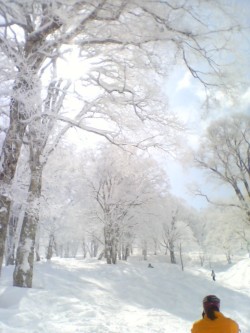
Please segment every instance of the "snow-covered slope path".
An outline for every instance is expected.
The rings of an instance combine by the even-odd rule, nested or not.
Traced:
[[[155,263],[153,269],[149,269],[146,262],[120,263],[115,266],[96,261],[86,261],[78,259],[53,259],[51,263],[43,262],[36,265],[34,283],[34,288],[30,289],[15,288],[11,286],[11,268],[4,268],[0,284],[0,333],[7,333],[122,333],[179,333],[190,332],[192,322],[201,316],[201,300],[206,294],[215,293],[222,299],[222,311],[240,323],[242,332],[250,332],[250,324],[248,320],[250,305],[250,294],[246,286],[241,290],[240,286],[241,276],[249,274],[250,280],[250,267],[247,259],[238,264],[239,268],[233,267],[225,272],[219,273],[217,282],[212,281],[207,271],[198,269],[189,269],[182,272],[178,266],[162,263]]]

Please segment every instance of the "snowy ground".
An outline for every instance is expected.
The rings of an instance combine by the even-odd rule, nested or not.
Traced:
[[[224,314],[236,320],[239,324],[243,333],[250,332],[250,259],[243,259],[237,264],[220,269],[216,282],[211,280],[210,270],[198,268],[189,268],[182,272],[179,266],[157,262],[153,263],[154,269],[147,268],[147,262],[134,260],[127,263],[122,262],[115,266],[94,260],[66,259],[53,259],[52,262],[44,262],[37,264],[35,269],[34,288],[30,289],[15,288],[11,286],[11,280],[12,268],[4,268],[0,282],[0,333],[73,333],[77,332],[86,333],[182,333],[190,332],[193,321],[201,317],[201,299],[208,294],[217,294],[221,299],[221,309]]]

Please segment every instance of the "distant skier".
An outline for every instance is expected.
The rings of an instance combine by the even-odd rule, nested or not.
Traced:
[[[233,320],[224,316],[220,311],[220,299],[214,295],[207,295],[203,300],[203,311],[202,316],[203,318],[195,322],[191,330],[191,333],[211,333],[209,332],[218,333],[224,333],[228,332],[233,333],[238,333],[240,332],[238,324]]]
[[[212,270],[211,275],[213,280],[216,281],[216,276],[214,270]]]
[[[148,268],[154,268],[150,262],[148,265]]]

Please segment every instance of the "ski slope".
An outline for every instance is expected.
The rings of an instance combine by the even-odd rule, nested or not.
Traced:
[[[201,299],[208,294],[215,294],[221,298],[221,311],[238,322],[242,333],[250,332],[250,259],[243,259],[234,265],[226,266],[216,275],[217,282],[212,281],[209,270],[202,268],[186,268],[183,272],[179,266],[161,262],[152,262],[154,268],[147,268],[148,262],[135,260],[128,262],[120,262],[115,266],[97,260],[63,259],[55,258],[50,262],[41,262],[36,264],[34,275],[34,289],[13,288],[11,278],[13,267],[4,267],[0,283],[0,333],[73,333],[77,332],[86,333],[182,333],[190,332],[193,322],[201,317]]]

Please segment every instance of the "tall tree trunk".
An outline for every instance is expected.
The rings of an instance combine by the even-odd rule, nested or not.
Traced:
[[[53,252],[54,242],[55,244],[54,239],[54,234],[50,234],[49,238],[49,242],[47,251],[46,258],[47,260],[51,260],[51,259],[53,255]]]
[[[200,252],[199,255],[200,263],[201,267],[203,267],[205,260],[205,256],[204,252]]]
[[[36,236],[39,219],[40,204],[40,200],[42,185],[42,177],[43,169],[46,164],[48,156],[55,148],[59,142],[62,135],[67,131],[70,126],[66,125],[58,135],[54,143],[54,146],[46,154],[45,151],[46,144],[49,137],[49,132],[53,129],[55,119],[45,125],[40,118],[38,118],[29,123],[27,134],[29,139],[30,157],[29,161],[31,174],[31,177],[27,203],[27,208],[25,213],[18,246],[16,260],[16,264],[13,276],[13,282],[14,286],[25,287],[32,288],[33,268]],[[61,105],[66,93],[69,83],[64,88],[64,93],[57,101],[58,93],[54,94],[54,84],[51,92],[50,90],[48,100],[54,100],[54,111],[59,112]],[[41,108],[41,103],[36,106],[37,109]],[[76,254],[77,247],[73,250]],[[40,92],[38,89],[38,94],[40,98]],[[60,87],[61,82],[59,82]]]
[[[184,271],[184,266],[183,257],[182,248],[182,244],[180,243],[179,249],[180,259],[181,263],[182,271]]]
[[[112,242],[111,254],[112,264],[116,264],[117,262],[118,251],[118,247],[117,243],[115,239],[113,239]]]
[[[42,181],[42,167],[38,167],[38,164],[33,162],[34,163],[31,169],[31,180],[29,189],[29,193],[27,203],[27,209],[25,213],[22,227],[20,237],[16,258],[16,262],[15,269],[13,275],[13,284],[14,286],[31,288],[32,286],[33,273],[34,255],[36,232],[39,219],[39,212],[40,200]]]
[[[14,40],[10,50],[6,42],[7,47],[3,49],[7,57],[11,57],[13,61],[13,67],[18,68],[17,78],[14,82],[10,101],[10,124],[3,145],[1,156],[0,181],[0,270],[0,274],[2,266],[4,255],[7,232],[7,228],[10,215],[11,199],[10,193],[12,180],[13,180],[19,158],[24,135],[27,125],[21,121],[28,118],[36,112],[34,103],[39,103],[40,97],[40,81],[37,76],[38,72],[47,56],[45,51],[44,53],[37,51],[45,48],[46,42],[46,37],[58,30],[62,24],[59,20],[52,20],[49,18],[50,25],[45,22],[41,22],[41,26],[35,32],[32,27],[31,31],[27,28],[23,31],[26,39],[19,44],[18,39]],[[45,14],[47,10],[47,5],[43,5],[43,10]],[[16,54],[14,51],[16,48]]]
[[[0,195],[0,231],[1,229],[0,236],[0,271],[1,273],[2,264],[3,264],[5,248],[5,244],[7,233],[8,223],[10,210],[11,202],[8,196],[5,196],[2,192]]]
[[[85,239],[85,237],[82,242],[83,257],[85,260],[87,256],[87,245]],[[90,258],[91,256],[91,249],[90,251]]]
[[[16,237],[16,233],[18,221],[18,217],[14,215],[12,215],[9,221],[8,229],[8,233],[6,251],[6,265],[14,265],[15,261],[15,253]]]
[[[176,261],[174,249],[174,245],[172,241],[169,243],[169,245],[170,259],[171,263],[176,264]]]
[[[91,241],[91,252],[90,254],[91,258],[93,257],[97,257],[99,245],[97,241],[95,241],[97,240],[93,238]]]
[[[106,225],[104,228],[104,233],[105,253],[105,257],[107,261],[107,264],[115,264],[117,263],[118,249],[118,242],[119,228],[116,223],[114,224],[111,223],[111,224]]]
[[[121,249],[121,259],[125,261],[127,260],[130,254],[130,248],[128,243],[126,244],[123,243]]]
[[[157,255],[158,245],[158,239],[153,237],[154,251],[154,255]]]
[[[143,260],[147,260],[147,250],[148,252],[147,245],[147,241],[143,241],[143,249],[142,250]]]
[[[0,175],[0,245],[0,274],[2,266],[4,257],[6,237],[7,237],[7,231],[10,214],[11,204],[11,186],[15,173],[21,149],[23,137],[25,132],[26,126],[19,121],[24,119],[24,106],[20,103],[13,97],[12,96],[10,106],[10,121],[9,128],[4,141],[2,151],[1,157],[2,163]],[[20,87],[21,83],[16,81],[14,84],[13,93],[14,97],[17,92],[21,93]]]
[[[108,225],[104,227],[104,249],[105,257],[108,265],[112,263],[111,256],[111,247],[112,249],[111,241],[110,228]]]

